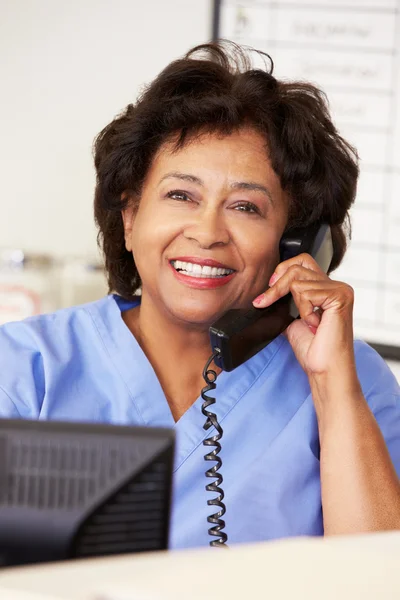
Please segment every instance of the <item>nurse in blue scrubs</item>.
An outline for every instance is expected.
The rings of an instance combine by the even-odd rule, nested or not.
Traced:
[[[262,351],[230,373],[218,373],[216,413],[224,431],[222,450],[227,532],[230,544],[301,535],[346,534],[400,528],[400,387],[384,362],[366,343],[352,340],[353,289],[323,273],[310,255],[302,255],[279,264],[279,238],[291,227],[323,221],[331,224],[334,246],[333,270],[341,261],[346,247],[345,225],[355,194],[358,171],[354,150],[340,137],[330,119],[323,95],[310,84],[276,81],[265,56],[265,69],[253,70],[241,49],[229,44],[199,47],[166,68],[138,99],[100,133],[95,144],[96,187],[95,213],[110,286],[110,295],[96,302],[0,327],[0,415],[4,417],[81,421],[173,427],[177,435],[170,545],[175,549],[209,544],[206,482],[203,439],[214,432],[204,431],[200,392],[204,385],[202,370],[210,354],[208,327],[229,309],[253,304],[264,308],[291,291],[302,316]]]

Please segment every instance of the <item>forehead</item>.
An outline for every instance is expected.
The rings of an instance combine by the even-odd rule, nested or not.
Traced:
[[[268,153],[267,143],[264,137],[252,128],[244,128],[227,135],[216,133],[204,133],[189,137],[181,147],[177,146],[178,136],[171,139],[161,146],[154,158],[148,173],[148,177],[162,177],[165,172],[176,169],[188,169],[203,178],[220,178],[230,179],[257,178],[262,183],[268,183],[280,187],[279,179],[272,168]]]

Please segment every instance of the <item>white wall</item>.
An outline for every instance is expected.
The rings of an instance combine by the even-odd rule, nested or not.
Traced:
[[[150,80],[169,62],[194,45],[208,40],[211,35],[211,0],[0,0],[0,9],[0,246],[21,247],[28,250],[47,252],[59,256],[96,253],[95,233],[92,216],[92,203],[94,180],[91,152],[92,139],[125,105],[134,100],[141,85]]]

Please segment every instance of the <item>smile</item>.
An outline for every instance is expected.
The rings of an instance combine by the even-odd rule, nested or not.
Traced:
[[[196,263],[186,262],[178,260],[172,260],[171,264],[175,270],[184,275],[189,277],[202,278],[223,278],[228,276],[235,272],[233,269],[218,267],[214,267],[207,265],[201,265]]]
[[[180,259],[173,259],[169,261],[170,268],[176,279],[181,284],[192,289],[205,290],[212,290],[226,286],[236,276],[237,272],[233,269],[212,259],[208,259],[188,256],[181,256]]]

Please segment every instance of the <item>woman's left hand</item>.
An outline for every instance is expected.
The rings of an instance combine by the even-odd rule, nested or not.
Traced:
[[[285,333],[299,362],[309,377],[315,375],[327,375],[331,373],[352,374],[356,377],[353,343],[353,332],[352,319],[354,296],[352,287],[344,283],[332,280],[320,268],[313,258],[307,254],[301,254],[279,264],[269,282],[270,288],[253,302],[257,308],[264,308],[290,292],[300,313],[300,319],[296,319],[287,329]]]

